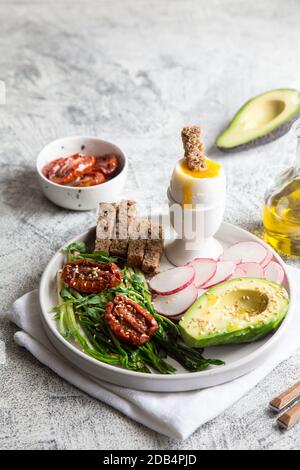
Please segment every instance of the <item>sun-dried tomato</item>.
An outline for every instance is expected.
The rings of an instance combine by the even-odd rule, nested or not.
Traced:
[[[102,156],[96,157],[96,161],[94,169],[94,171],[96,171],[100,170],[105,175],[110,175],[114,173],[118,166],[118,160],[115,154],[108,154]]]
[[[106,177],[104,175],[101,171],[92,171],[90,172],[85,174],[78,178],[78,181],[77,181],[73,184],[78,187],[87,187],[101,184],[105,182],[106,181]]]
[[[118,266],[113,263],[109,264],[100,264],[84,259],[70,261],[64,267],[62,273],[63,281],[70,286],[82,293],[89,293],[100,292],[108,288],[115,287],[119,285],[122,281],[122,274]]]
[[[147,311],[139,305],[126,297],[118,295],[115,298],[113,302],[109,302],[106,307],[105,316],[107,322],[111,330],[119,340],[134,346],[139,346],[147,342],[156,331],[158,329],[158,325],[154,317]]]

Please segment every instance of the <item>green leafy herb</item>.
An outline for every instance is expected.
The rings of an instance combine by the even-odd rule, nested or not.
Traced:
[[[110,256],[109,253],[102,251],[96,251],[92,253],[88,252],[87,245],[83,242],[77,242],[71,244],[63,249],[62,252],[66,253],[68,261],[79,259],[85,259],[99,263],[104,264],[117,263],[121,263],[125,261],[120,258],[114,256]]]
[[[76,252],[81,253],[85,253],[87,252],[87,248],[85,243],[83,242],[75,242],[62,249],[62,252],[69,254],[70,253]]]

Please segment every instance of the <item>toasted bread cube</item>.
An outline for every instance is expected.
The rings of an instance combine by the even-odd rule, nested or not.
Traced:
[[[147,240],[144,257],[142,264],[142,268],[143,272],[148,273],[155,273],[158,271],[163,250],[163,226],[157,222],[152,219],[149,226],[149,239]]]
[[[129,267],[133,267],[140,268],[142,264],[144,257],[145,250],[146,244],[146,240],[130,240],[129,242],[127,256],[127,264]]]
[[[110,244],[110,240],[108,238],[107,240],[103,239],[104,240],[96,240],[95,245],[95,252],[102,251],[109,253]]]
[[[163,249],[163,241],[161,240],[148,240],[146,246],[144,257],[142,264],[142,271],[146,273],[150,273],[153,274],[157,272],[158,272]]]

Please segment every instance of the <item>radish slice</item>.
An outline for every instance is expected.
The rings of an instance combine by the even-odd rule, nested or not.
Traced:
[[[265,259],[261,264],[261,265],[264,269],[273,259],[273,253],[270,251],[268,251],[268,253]]]
[[[239,264],[232,276],[232,278],[240,278],[247,277],[247,275],[245,271],[240,267],[240,266]]]
[[[190,266],[194,267],[195,275],[194,283],[197,288],[201,288],[201,286],[208,282],[215,274],[217,269],[217,264],[215,260],[211,259],[200,258],[196,258],[190,262]]]
[[[157,296],[153,301],[153,305],[156,311],[161,314],[165,316],[172,317],[177,317],[185,312],[196,300],[198,295],[198,291],[196,287],[192,284],[177,293],[170,295]]]
[[[238,268],[243,270],[246,274],[246,277],[251,277],[264,278],[264,270],[262,266],[260,264],[252,262],[247,262],[249,263],[240,263],[242,264],[238,265]]]
[[[217,269],[215,274],[207,283],[202,286],[203,289],[209,288],[222,282],[226,281],[231,278],[236,269],[236,263],[235,263],[231,261],[222,261],[217,263]]]
[[[153,292],[160,295],[171,295],[176,293],[184,289],[193,283],[195,276],[195,272],[192,266],[184,266],[170,269],[166,271],[160,273],[156,275],[149,281],[149,285]]]
[[[271,261],[266,267],[264,270],[264,275],[267,280],[273,282],[280,284],[283,282],[285,275],[283,268],[276,262],[275,261]]]
[[[264,246],[259,243],[250,241],[252,242],[241,242],[234,245],[226,249],[220,259],[222,261],[247,262],[251,262],[262,263],[267,258],[268,254],[268,250]]]

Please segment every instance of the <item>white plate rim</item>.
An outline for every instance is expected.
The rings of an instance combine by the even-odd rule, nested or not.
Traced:
[[[228,373],[255,361],[257,357],[262,355],[278,342],[280,338],[286,330],[292,318],[294,310],[294,292],[291,280],[285,264],[279,255],[266,243],[250,232],[246,230],[229,223],[223,222],[220,231],[224,227],[230,228],[234,226],[234,229],[260,243],[273,253],[274,258],[284,269],[290,293],[290,303],[288,312],[284,320],[276,332],[274,332],[268,341],[246,356],[233,362],[230,364],[202,371],[194,372],[187,372],[171,375],[167,375],[156,373],[148,373],[138,372],[116,367],[116,366],[100,362],[81,351],[68,341],[59,333],[58,329],[53,327],[53,324],[50,318],[50,313],[44,305],[43,294],[45,287],[49,280],[51,265],[54,258],[60,254],[61,248],[56,252],[48,263],[41,278],[39,288],[39,298],[42,321],[45,329],[45,322],[47,327],[56,338],[59,341],[72,352],[76,354],[96,367],[128,377],[155,381],[159,379],[160,382],[174,382],[200,378],[216,376],[221,373]],[[84,238],[96,228],[92,226],[90,229],[74,237],[65,243],[62,248],[76,241],[80,238]],[[248,369],[245,373],[249,372]]]

